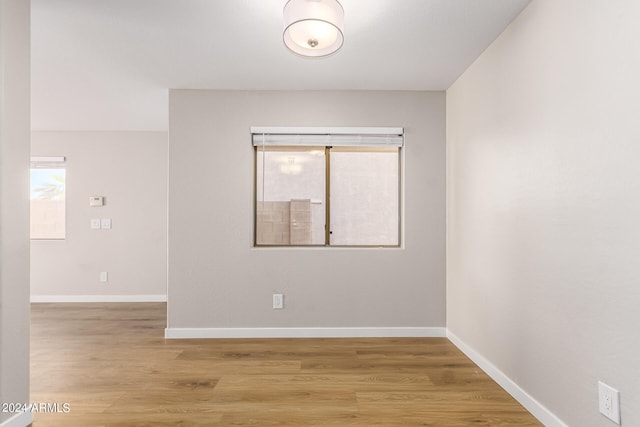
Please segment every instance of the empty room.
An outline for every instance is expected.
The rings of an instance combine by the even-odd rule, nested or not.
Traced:
[[[0,427],[91,426],[497,426],[640,426],[640,269],[640,171],[640,83],[640,1],[627,0],[0,0]]]

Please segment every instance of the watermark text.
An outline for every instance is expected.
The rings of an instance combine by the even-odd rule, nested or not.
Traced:
[[[7,403],[3,402],[1,405],[0,412],[5,413],[21,413],[25,412],[34,413],[68,413],[71,411],[71,407],[69,403],[50,403],[41,402],[23,403],[17,403],[11,402]]]

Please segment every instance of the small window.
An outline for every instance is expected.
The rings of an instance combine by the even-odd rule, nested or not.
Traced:
[[[364,128],[371,133],[361,133],[363,129],[358,127],[358,133],[344,133],[345,129],[337,128],[342,133],[284,133],[303,131],[307,129],[276,128],[275,132],[260,132],[252,128],[255,151],[255,246],[330,246],[357,247],[361,246],[396,247],[400,245],[400,174],[402,138],[402,128],[394,128],[390,134],[380,134],[380,128]],[[387,133],[389,128],[382,128]]]
[[[31,161],[30,186],[30,231],[31,239],[64,239],[66,235],[65,214],[66,171],[63,157],[33,157]]]

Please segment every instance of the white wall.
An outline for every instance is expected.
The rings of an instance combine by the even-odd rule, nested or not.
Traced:
[[[535,0],[447,92],[448,202],[447,326],[452,333],[483,356],[566,423],[573,426],[608,426],[613,424],[598,413],[597,380],[604,381],[621,391],[623,426],[640,426],[640,332],[640,262],[640,173],[640,122],[638,118],[640,62],[640,2],[633,0]]]
[[[33,301],[116,300],[150,300],[166,298],[167,218],[167,132],[32,132],[32,156],[66,156],[66,240],[32,240],[31,245],[31,293]],[[90,223],[91,218],[112,218],[112,230],[91,230]],[[89,196],[104,196],[107,203],[102,207],[89,207]],[[108,271],[108,283],[99,282],[100,271]]]
[[[30,99],[30,2],[21,0],[0,0],[0,403],[29,402],[29,229],[28,214]],[[1,411],[0,416],[0,425],[27,426],[32,418],[28,413],[17,414]]]
[[[169,328],[293,328],[390,327],[443,328],[445,324],[445,102],[444,93],[416,92],[253,92],[172,90],[170,94],[169,195]],[[254,153],[249,132],[251,126],[401,126],[405,128],[405,162],[404,249],[253,248]],[[273,291],[285,293],[285,309],[275,311],[270,306]]]

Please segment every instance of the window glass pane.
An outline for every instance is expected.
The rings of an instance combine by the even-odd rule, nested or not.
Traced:
[[[324,147],[258,147],[256,163],[256,245],[325,245],[325,158]]]
[[[332,148],[330,156],[330,209],[331,245],[362,246],[372,245],[376,246],[383,245],[394,246],[399,245],[399,148]]]
[[[65,168],[32,168],[31,173],[30,196],[31,204],[30,225],[31,239],[65,239]]]

